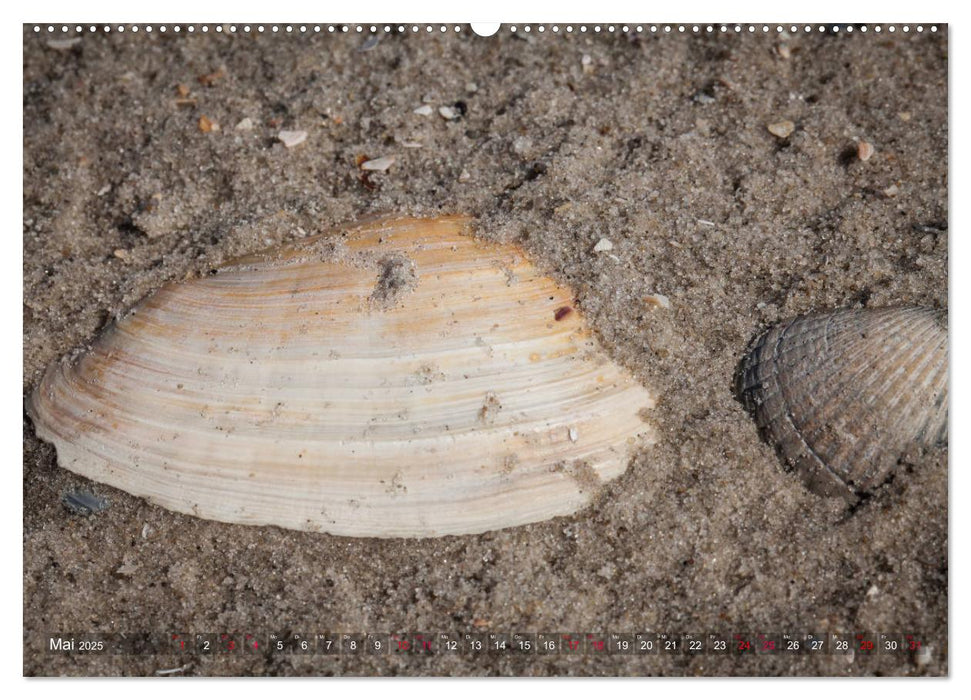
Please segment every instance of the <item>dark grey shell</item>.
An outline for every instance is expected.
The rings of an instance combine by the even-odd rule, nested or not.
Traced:
[[[798,472],[813,491],[822,495],[840,495],[852,501],[876,488],[890,476],[903,456],[915,448],[922,449],[947,442],[948,394],[948,358],[947,335],[943,313],[930,308],[910,308],[854,309],[807,315],[778,324],[757,338],[740,364],[736,378],[737,395],[752,414],[764,438],[775,447],[788,466]]]

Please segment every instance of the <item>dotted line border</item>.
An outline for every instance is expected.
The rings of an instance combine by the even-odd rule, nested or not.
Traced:
[[[192,34],[223,33],[317,34],[321,33],[336,34],[363,33],[376,34],[461,33],[475,33],[469,25],[424,25],[312,24],[240,24],[97,24],[73,25],[37,24],[32,27],[33,33],[43,35],[96,33],[156,33]],[[868,33],[911,33],[938,32],[938,25],[849,25],[827,24],[814,25],[804,24],[684,24],[590,25],[586,24],[572,25],[526,25],[507,25],[504,30],[511,34],[549,33],[566,35],[590,33],[659,34],[771,33],[808,33],[814,32],[839,34]]]

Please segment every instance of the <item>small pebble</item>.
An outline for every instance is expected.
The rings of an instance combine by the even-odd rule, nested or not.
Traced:
[[[456,120],[459,116],[458,112],[450,106],[441,106],[438,111],[443,118],[447,120]]]
[[[205,75],[198,76],[197,81],[204,86],[211,87],[225,76],[225,72],[221,67],[215,71]]]
[[[109,503],[106,499],[85,490],[78,489],[63,493],[61,499],[62,504],[71,512],[78,515],[88,516],[103,511],[108,508]]]
[[[569,439],[575,444],[578,440],[578,431],[576,427],[570,427],[568,431]]]
[[[925,644],[919,648],[915,654],[915,663],[920,667],[926,666],[932,660],[933,652],[933,645]]]
[[[467,170],[463,169],[463,170],[457,178],[458,182],[463,182],[461,183],[468,182],[471,178],[471,174]]]
[[[899,192],[899,188],[896,184],[892,184],[883,190],[883,194],[887,197],[895,197]]]
[[[116,571],[117,574],[124,576],[130,576],[137,572],[138,568],[136,564],[130,563],[126,563],[119,567]]]
[[[57,39],[51,39],[47,41],[47,47],[57,50],[67,50],[72,48],[81,42],[81,37],[71,37],[73,38]]]
[[[248,131],[254,129],[254,123],[252,119],[248,117],[245,117],[236,124],[235,129],[239,131]]]
[[[789,59],[791,56],[791,50],[788,44],[784,43],[778,45],[777,50],[780,56],[785,59]]]
[[[361,45],[358,49],[359,52],[366,52],[375,48],[380,42],[382,38],[382,35],[376,33],[370,35]]]
[[[308,132],[301,130],[283,130],[278,133],[278,138],[284,145],[288,149],[294,148],[304,142],[308,136]]]
[[[112,188],[111,184],[107,184],[100,189],[97,193],[97,197],[102,197],[110,192]]]
[[[909,122],[912,117],[912,113],[908,111],[898,113],[897,117],[904,122]]]
[[[668,309],[672,306],[669,298],[661,294],[646,295],[642,300],[647,307],[651,309],[661,308]]]
[[[795,124],[789,120],[781,120],[783,121],[774,122],[767,125],[767,128],[770,133],[780,138],[786,138],[791,135],[795,128]]]
[[[413,113],[418,115],[427,116],[433,114],[433,109],[430,105],[424,104],[414,109]]]
[[[581,64],[583,72],[588,74],[594,71],[593,61],[592,57],[588,54],[584,54],[581,59]]]
[[[360,169],[367,171],[387,171],[395,161],[395,157],[391,155],[365,161],[360,164]]]
[[[115,257],[124,261],[128,261],[130,258],[130,253],[126,249],[121,248],[113,250],[113,254]]]
[[[206,133],[215,132],[220,130],[218,123],[214,122],[204,115],[201,115],[198,122],[198,127],[201,132]]]
[[[606,238],[602,238],[594,245],[593,251],[597,253],[604,252],[612,250],[614,246],[611,241]]]
[[[874,145],[866,141],[860,141],[857,148],[857,155],[860,161],[866,162],[871,158],[875,151]]]
[[[467,82],[465,86],[466,92],[470,93],[474,93],[478,91],[478,85],[474,82]]]

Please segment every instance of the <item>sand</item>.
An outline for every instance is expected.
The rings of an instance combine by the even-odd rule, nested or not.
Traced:
[[[815,309],[902,304],[947,307],[947,32],[837,33],[673,35],[507,32],[488,39],[451,31],[387,36],[373,46],[365,34],[87,34],[73,46],[58,45],[24,27],[24,393],[31,391],[46,365],[89,342],[111,319],[166,282],[205,272],[228,258],[378,213],[469,213],[481,238],[520,243],[544,271],[575,288],[581,309],[612,356],[661,397],[652,417],[660,437],[586,509],[571,517],[475,536],[383,541],[222,524],[175,514],[57,467],[53,447],[38,441],[24,418],[24,673],[28,675],[145,675],[177,667],[183,675],[939,675],[947,673],[948,513],[947,449],[939,449],[908,465],[858,509],[816,496],[784,469],[732,392],[732,375],[751,337],[773,322]],[[472,632],[477,633],[915,633],[924,640],[924,652],[874,655],[364,655],[337,657],[275,653],[88,656],[41,651],[49,632],[156,633]],[[89,488],[110,501],[110,508],[89,518],[71,513],[60,502],[64,491]],[[395,156],[388,170],[362,172],[359,161]],[[307,132],[302,144],[284,146],[280,131]],[[867,161],[857,157],[861,140],[874,146]],[[662,294],[671,305],[643,301]],[[613,249],[593,251],[603,237]]]

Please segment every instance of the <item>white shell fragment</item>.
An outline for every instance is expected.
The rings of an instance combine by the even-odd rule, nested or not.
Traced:
[[[360,164],[360,169],[367,171],[387,171],[396,160],[394,155],[389,155],[365,161]]]
[[[775,446],[787,464],[794,468],[816,494],[842,496],[851,503],[878,487],[892,475],[901,459],[911,452],[947,443],[948,365],[947,333],[939,312],[929,308],[907,307],[876,309],[853,309],[803,316],[775,326],[757,339],[739,367],[737,390],[766,439]]]
[[[278,133],[278,138],[288,150],[303,143],[308,137],[308,132],[301,130],[283,130]]]
[[[85,352],[52,365],[27,403],[39,437],[55,444],[60,466],[176,511],[225,522],[279,526],[353,536],[416,537],[478,533],[572,513],[589,502],[601,483],[623,474],[636,447],[654,442],[643,415],[655,400],[630,374],[610,361],[573,305],[573,293],[540,273],[516,247],[483,242],[463,233],[468,222],[459,216],[430,219],[390,219],[362,224],[237,260],[208,276],[165,286],[116,323]]]

